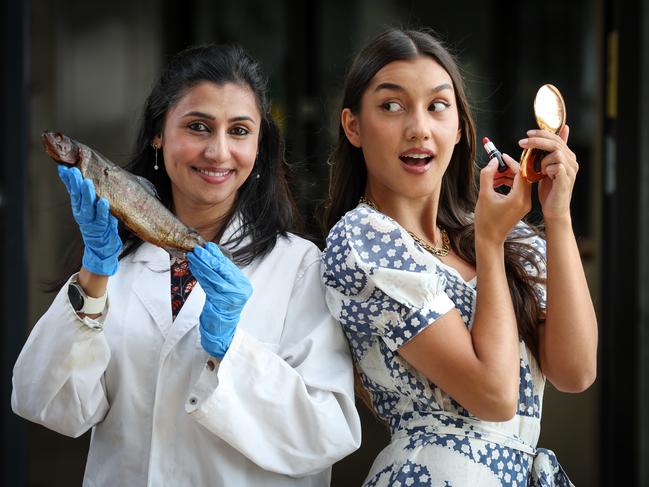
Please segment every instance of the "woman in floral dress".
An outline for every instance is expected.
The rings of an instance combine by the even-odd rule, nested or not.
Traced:
[[[475,131],[458,66],[445,48],[428,32],[391,30],[371,41],[354,60],[346,79],[338,145],[331,159],[332,169],[326,223],[330,230],[324,255],[328,307],[346,330],[362,385],[376,414],[390,426],[391,442],[377,457],[364,484],[368,486],[563,486],[572,485],[551,451],[536,448],[540,427],[542,397],[546,377],[561,391],[578,392],[588,388],[596,376],[597,323],[571,225],[570,199],[579,164],[567,145],[568,126],[556,135],[541,130],[529,131],[519,145],[548,151],[542,163],[543,178],[537,190],[544,215],[546,235],[521,220],[531,208],[531,185],[520,177],[517,161],[505,155],[508,170],[500,174],[494,159],[480,173],[480,189],[475,185]],[[510,186],[506,195],[493,189],[502,185]]]

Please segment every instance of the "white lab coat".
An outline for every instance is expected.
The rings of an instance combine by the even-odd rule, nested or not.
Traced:
[[[324,301],[319,250],[311,243],[294,236],[280,239],[271,253],[242,269],[252,284],[253,294],[244,308],[229,351],[212,371],[207,365],[209,356],[201,347],[197,324],[206,294],[197,283],[174,322],[171,316],[169,254],[147,242],[120,262],[118,273],[108,281],[109,302],[102,331],[90,328],[77,317],[67,298],[66,284],[32,331],[16,363],[13,378],[12,408],[18,415],[74,438],[93,428],[83,486],[113,486],[329,486],[331,465],[357,448],[360,443],[360,423],[354,403],[352,366],[348,346],[339,324],[331,318]]]

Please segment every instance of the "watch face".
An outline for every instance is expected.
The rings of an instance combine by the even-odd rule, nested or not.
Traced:
[[[74,310],[77,311],[81,310],[84,304],[84,298],[77,284],[70,284],[68,287],[68,297],[71,304]]]

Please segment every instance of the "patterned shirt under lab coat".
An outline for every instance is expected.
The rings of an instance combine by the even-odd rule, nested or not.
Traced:
[[[540,428],[541,408],[545,379],[535,359],[521,340],[520,347],[520,388],[517,414],[509,421],[500,423],[483,421],[473,416],[452,398],[406,362],[397,349],[455,306],[470,330],[475,309],[476,280],[465,282],[456,270],[446,265],[419,246],[397,222],[363,204],[346,214],[330,231],[324,256],[325,272],[323,278],[327,287],[327,302],[333,315],[340,320],[349,340],[362,382],[370,394],[376,413],[387,422],[391,431],[391,442],[376,458],[364,486],[451,486],[455,487],[526,486],[567,486],[571,484],[551,451],[536,448]],[[514,230],[544,256],[546,243],[538,237],[530,237],[525,225],[521,224]],[[540,285],[537,290],[545,304],[545,289]],[[543,262],[540,258],[538,262],[544,274]],[[537,272],[530,264],[528,272]]]
[[[294,236],[279,239],[272,252],[241,270],[251,282],[254,292],[244,308],[230,349],[213,371],[206,365],[209,357],[200,344],[198,320],[206,295],[198,283],[173,322],[170,297],[169,254],[147,242],[120,262],[118,273],[108,281],[109,304],[102,330],[91,328],[92,320],[81,321],[71,307],[64,286],[31,333],[14,367],[12,407],[18,415],[74,438],[93,428],[83,486],[296,486],[305,487],[329,485],[331,464],[355,450],[360,444],[360,425],[354,403],[352,366],[348,346],[339,325],[331,318],[324,301],[319,250],[311,243]]]

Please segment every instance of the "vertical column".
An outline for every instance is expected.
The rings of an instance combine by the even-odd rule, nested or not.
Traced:
[[[326,166],[321,163],[327,156],[320,127],[323,121],[323,108],[321,99],[320,72],[320,50],[321,46],[320,17],[322,7],[319,1],[303,2],[289,2],[287,28],[288,52],[286,68],[287,98],[287,113],[286,136],[288,160],[298,164],[297,178],[292,188],[302,214],[306,216],[307,231],[315,235],[319,235],[319,228],[311,218],[320,197],[326,190]]]
[[[638,123],[635,134],[638,145],[638,162],[639,166],[638,181],[640,182],[638,208],[639,253],[638,258],[639,280],[636,291],[639,306],[638,314],[640,338],[639,345],[638,426],[639,442],[637,459],[639,459],[638,485],[649,485],[649,465],[646,461],[649,457],[649,136],[649,66],[649,0],[643,0],[638,16],[638,47],[636,54],[637,66],[634,71],[638,74],[639,97],[637,101]]]
[[[0,20],[2,40],[0,46],[2,53],[1,97],[0,124],[0,236],[0,297],[0,373],[0,433],[2,440],[2,469],[0,481],[3,485],[21,486],[25,484],[26,473],[25,438],[25,428],[20,419],[12,413],[10,403],[12,367],[24,341],[26,330],[27,292],[26,235],[26,193],[28,118],[26,52],[28,2],[19,0],[2,0]]]
[[[642,234],[646,236],[647,210],[640,205],[647,197],[646,170],[646,143],[647,123],[642,104],[646,110],[646,89],[639,66],[646,65],[647,52],[641,42],[643,29],[642,18],[642,0],[623,2],[611,0],[606,2],[605,47],[606,59],[605,84],[603,202],[602,280],[601,361],[600,373],[602,381],[602,439],[603,485],[644,485],[639,475],[645,468],[646,459],[641,456],[647,430],[640,427],[647,422],[641,419],[647,414],[643,410],[648,406],[646,386],[647,353],[642,351],[648,344],[640,313],[641,304],[648,296],[639,294],[646,286],[647,275],[641,275],[641,265],[646,269],[645,244],[641,240]]]

